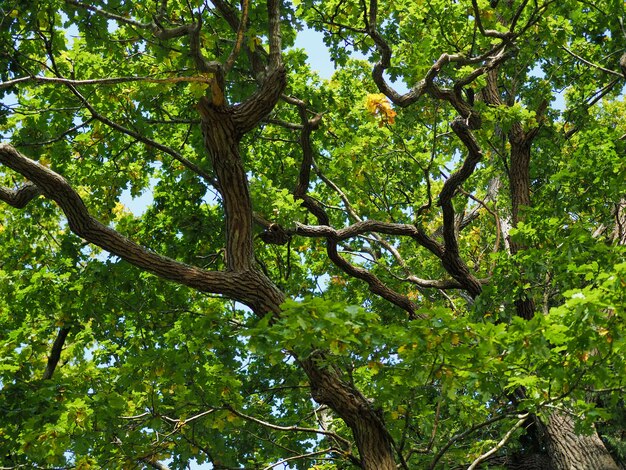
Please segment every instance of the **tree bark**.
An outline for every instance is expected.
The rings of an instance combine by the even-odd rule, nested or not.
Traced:
[[[580,435],[575,432],[573,419],[566,413],[561,412],[552,414],[543,426],[547,445],[554,470],[620,470],[599,436],[595,431],[590,435]]]
[[[580,435],[575,432],[573,419],[564,412],[557,411],[551,414],[546,423],[540,423],[542,430],[541,436],[549,455],[552,470],[620,470],[596,431],[590,436]],[[530,173],[531,145],[538,129],[537,128],[524,132],[520,123],[515,123],[509,135],[509,140],[511,148],[509,179],[512,207],[512,224],[514,228],[524,220],[523,208],[531,206],[530,183]],[[535,304],[533,299],[522,295],[515,302],[518,316],[530,320],[535,314]],[[528,248],[522,244],[510,241],[511,255]]]
[[[252,239],[252,208],[246,174],[239,151],[240,138],[271,111],[285,86],[285,71],[280,65],[269,73],[259,91],[244,103],[230,107],[212,103],[209,99],[203,98],[198,105],[205,145],[209,153],[212,165],[218,180],[226,217],[226,257],[228,270],[234,272],[245,272],[253,281],[253,287],[259,292],[259,298],[267,297],[267,302],[255,306],[254,310],[259,316],[279,313],[284,294],[255,266]],[[336,370],[324,363],[323,353],[317,353],[313,357],[299,361],[309,379],[312,396],[318,403],[327,405],[341,417],[352,430],[361,459],[361,467],[366,470],[395,470],[396,466],[390,438],[381,416],[358,390],[342,380]]]
[[[342,380],[332,365],[324,364],[324,353],[317,353],[300,362],[303,368],[309,377],[312,396],[318,403],[328,405],[341,417],[352,430],[361,458],[361,467],[365,470],[395,470],[396,466],[390,437],[386,429],[381,413],[358,390]]]
[[[534,134],[524,132],[520,123],[515,123],[510,133],[509,138],[511,146],[509,177],[509,183],[511,196],[512,212],[512,226],[517,227],[518,223],[524,220],[523,208],[530,206],[531,202],[530,195],[530,169],[531,145]],[[529,321],[534,315],[535,309],[535,303],[531,297],[521,296],[514,301],[517,313],[517,315]],[[512,255],[527,248],[518,242],[510,240],[509,244]]]

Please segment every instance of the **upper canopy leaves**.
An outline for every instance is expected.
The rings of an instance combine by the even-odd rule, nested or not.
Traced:
[[[3,467],[125,468],[140,465],[186,468],[190,461],[211,462],[214,468],[268,468],[283,459],[295,468],[358,465],[369,469],[367,437],[382,436],[380,446],[405,468],[451,467],[494,458],[493,464],[538,451],[520,419],[567,408],[588,432],[594,423],[617,458],[624,459],[624,446],[615,430],[623,427],[625,266],[623,77],[618,62],[624,51],[623,5],[616,1],[597,6],[575,1],[383,1],[215,2],[166,0],[153,2],[55,0],[7,1],[0,8],[0,117],[1,146],[0,237],[0,329],[0,454]],[[291,48],[299,28],[321,30],[338,70],[324,81],[306,64],[306,51]],[[520,319],[520,301],[532,305],[533,319]]]

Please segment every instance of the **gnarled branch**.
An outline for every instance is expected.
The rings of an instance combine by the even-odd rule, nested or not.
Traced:
[[[207,271],[155,253],[139,245],[103,224],[89,214],[88,210],[81,198],[66,180],[58,174],[21,154],[9,144],[0,144],[0,162],[29,179],[44,196],[55,201],[66,215],[69,227],[75,234],[134,265],[168,280],[177,282],[201,291],[224,295],[241,302],[258,311],[277,311],[284,297],[269,281],[255,271],[233,272]]]

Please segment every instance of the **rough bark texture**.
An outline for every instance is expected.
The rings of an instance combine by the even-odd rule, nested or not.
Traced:
[[[309,377],[312,395],[318,403],[328,405],[341,417],[352,430],[360,455],[362,468],[366,470],[396,470],[396,465],[393,454],[390,438],[383,421],[381,413],[375,409],[371,402],[356,389],[342,380],[332,366],[324,364],[324,355],[319,353],[301,362],[303,368]]]
[[[619,466],[614,461],[596,432],[588,436],[577,434],[574,429],[574,420],[565,413],[553,413],[544,425],[547,446],[552,461],[552,465],[555,470],[619,470]]]
[[[521,125],[515,124],[510,136],[511,150],[509,180],[512,209],[512,226],[517,227],[518,223],[524,220],[523,212],[523,208],[530,206],[531,202],[530,195],[530,171],[531,141],[526,134],[522,131]],[[532,298],[520,297],[515,302],[515,304],[518,316],[528,320],[534,316],[535,308],[535,304]],[[520,251],[524,250],[526,247],[510,239],[509,246],[513,255]]]
[[[281,66],[269,73],[259,91],[247,101],[234,107],[216,106],[207,99],[201,100],[198,107],[202,120],[202,129],[206,146],[219,184],[225,210],[227,230],[227,269],[234,272],[245,272],[254,277],[253,286],[259,291],[259,296],[268,298],[268,309],[254,309],[260,315],[270,312],[278,313],[284,296],[254,265],[252,238],[252,208],[247,179],[239,151],[239,139],[272,110],[285,85],[285,72]],[[339,415],[352,430],[360,454],[362,468],[369,470],[379,469],[383,470],[396,468],[390,441],[382,419],[369,402],[358,390],[343,381],[333,369],[323,364],[321,353],[313,359],[305,359],[300,362],[309,379],[313,398],[319,403],[327,405]]]
[[[227,269],[235,271],[245,271],[251,268],[253,258],[252,247],[252,210],[247,180],[239,152],[238,132],[232,118],[232,111],[226,108],[212,106],[207,100],[202,100],[199,105],[199,110],[202,117],[202,129],[207,149],[211,157],[211,162],[219,183],[226,217],[226,234],[227,248],[226,253]]]

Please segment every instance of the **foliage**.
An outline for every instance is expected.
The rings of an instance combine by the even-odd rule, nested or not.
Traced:
[[[547,422],[556,409],[574,416],[579,435],[599,433],[617,461],[625,459],[626,287],[625,246],[626,106],[618,61],[624,50],[623,5],[613,1],[594,6],[573,0],[537,2],[462,0],[360,2],[301,0],[281,5],[282,55],[288,79],[281,99],[249,131],[226,146],[239,149],[252,203],[254,271],[286,298],[279,309],[262,309],[239,293],[257,288],[243,283],[231,291],[197,287],[191,280],[152,274],[124,251],[109,253],[105,243],[87,243],[58,204],[67,190],[34,198],[24,207],[12,207],[10,193],[32,179],[4,162],[1,169],[0,244],[0,467],[6,468],[137,468],[211,463],[212,468],[269,468],[284,462],[297,469],[369,467],[349,413],[376,416],[397,461],[406,468],[452,468],[477,461],[493,448],[502,459],[535,451],[525,427],[518,427],[502,447],[495,447],[523,415]],[[170,0],[158,2],[51,0],[5,0],[0,13],[0,127],[2,140],[68,181],[97,221],[153,252],[209,272],[235,272],[228,252],[238,235],[227,223],[233,216],[207,133],[198,102],[208,98],[225,114],[252,97],[274,65],[271,1],[214,2]],[[304,27],[321,31],[336,68],[331,78],[321,78],[293,42]],[[529,137],[528,196],[516,213],[515,165],[517,135]],[[316,372],[351,392],[361,411],[338,407],[318,389]],[[519,316],[519,300],[534,302],[533,318]],[[284,243],[268,242],[272,229],[286,232]],[[50,359],[56,343],[65,334],[58,364]],[[249,15],[238,51],[239,17]],[[220,92],[233,107],[218,107]]]

